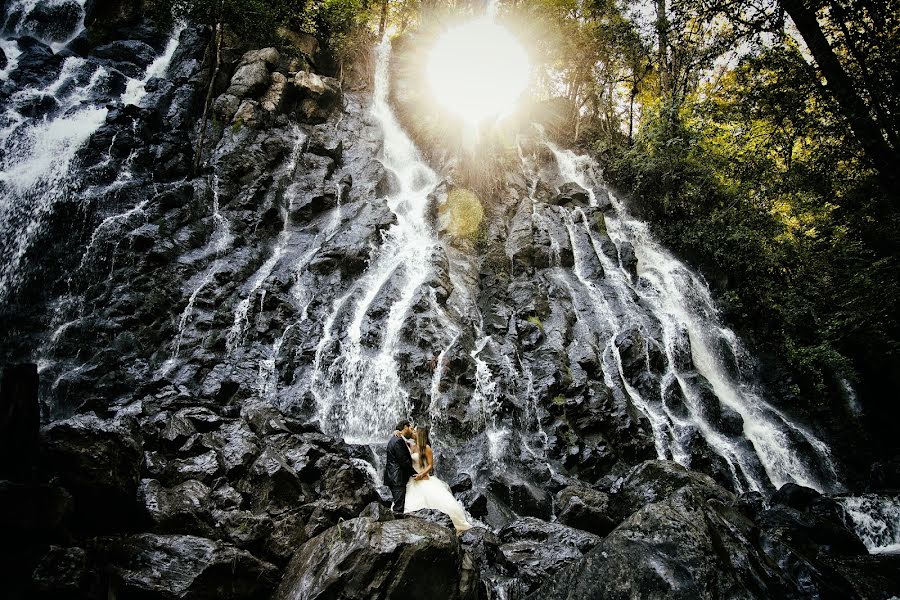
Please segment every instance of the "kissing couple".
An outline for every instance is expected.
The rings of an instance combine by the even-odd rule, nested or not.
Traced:
[[[434,509],[450,516],[458,535],[472,527],[467,518],[466,512],[460,502],[455,499],[448,485],[433,474],[433,452],[430,444],[428,428],[423,426],[413,428],[407,419],[398,423],[395,431],[387,443],[387,457],[384,478],[385,484],[389,486],[393,500],[392,510],[396,513],[409,513],[423,509]]]

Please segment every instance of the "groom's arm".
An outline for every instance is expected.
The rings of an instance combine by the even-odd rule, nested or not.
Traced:
[[[409,477],[416,475],[416,472],[412,464],[412,458],[409,449],[406,445],[405,440],[400,437],[400,443],[394,442],[393,447],[394,457],[401,466],[405,474]]]

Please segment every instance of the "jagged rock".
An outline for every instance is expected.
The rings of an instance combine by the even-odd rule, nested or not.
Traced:
[[[231,121],[242,101],[238,96],[232,94],[226,93],[217,97],[213,103],[213,113],[220,118],[223,122],[227,123]]]
[[[626,477],[611,502],[613,512],[619,520],[624,518],[645,506],[676,495],[683,489],[694,490],[701,490],[705,496],[718,499],[722,502],[732,502],[733,496],[723,489],[709,476],[691,471],[675,462],[659,460],[650,460],[642,463],[633,469]]]
[[[572,182],[568,182],[559,187],[559,191],[553,202],[555,205],[574,206],[587,206],[590,200],[588,192],[582,187],[576,183]]]
[[[466,588],[462,579],[463,553],[452,530],[413,517],[382,522],[366,517],[360,517],[337,525],[305,543],[292,559],[283,579],[274,596],[276,600],[296,598],[300,595],[307,598],[334,598],[375,597],[386,599],[398,599],[412,596],[444,598],[451,600],[474,598],[474,586]]]
[[[552,513],[552,497],[543,489],[532,483],[505,473],[496,473],[492,474],[486,489],[518,514],[549,519]]]
[[[145,69],[156,57],[157,51],[147,44],[138,40],[118,40],[98,47],[91,52],[96,57],[108,60],[119,70],[129,77],[138,78],[142,76]]]
[[[133,515],[143,453],[141,436],[125,423],[102,420],[91,412],[53,423],[41,429],[42,470],[57,477],[60,483],[73,494],[76,516],[82,524],[96,526],[114,526],[121,520],[126,520]]]
[[[58,76],[63,60],[61,56],[54,54],[50,47],[31,37],[25,36],[18,39],[17,44],[21,53],[17,60],[17,68],[10,74],[9,79],[15,83],[19,89],[26,88],[41,88],[45,87]]]
[[[259,126],[261,117],[259,111],[259,103],[254,100],[246,99],[241,102],[233,116],[234,123],[249,127],[254,128]]]
[[[471,476],[468,473],[458,472],[449,483],[449,487],[454,494],[458,494],[467,491],[471,490],[473,485]]]
[[[285,75],[276,71],[271,74],[271,83],[260,101],[260,107],[264,110],[270,112],[276,112],[280,111],[285,100],[285,92],[287,85],[287,79]]]
[[[47,42],[62,42],[69,38],[75,31],[83,15],[83,9],[76,0],[66,0],[58,3],[39,3],[30,5],[31,10],[25,14],[17,13],[15,5],[8,7],[12,13],[8,16],[15,22],[19,21],[18,31],[28,33]]]
[[[271,81],[270,71],[278,61],[279,55],[276,49],[271,48],[250,51],[244,54],[230,81],[226,94],[240,98],[255,98],[262,94],[269,86]]]
[[[34,588],[42,597],[51,598],[81,598],[85,591],[90,589],[96,574],[91,572],[91,567],[87,552],[81,547],[66,547],[51,545],[34,570],[31,577]]]
[[[617,521],[612,517],[609,505],[609,497],[604,493],[590,488],[579,486],[569,486],[556,494],[557,521],[565,525],[603,536],[613,529]]]
[[[476,518],[485,518],[488,514],[488,501],[487,496],[480,492],[475,490],[469,490],[456,494],[457,498],[471,515]]]
[[[211,489],[200,481],[190,480],[181,483],[168,490],[156,479],[146,479],[141,481],[138,494],[147,514],[152,522],[154,530],[161,533],[177,532],[208,536],[213,534],[213,529],[210,525],[209,509]]]
[[[291,82],[294,88],[294,94],[298,99],[297,114],[303,121],[311,123],[319,123],[324,122],[339,103],[341,96],[340,84],[337,80],[305,71],[298,71]]]
[[[101,552],[110,565],[110,569],[115,577],[115,590],[119,597],[146,597],[222,599],[259,599],[268,598],[277,581],[277,570],[274,566],[228,544],[196,536],[141,534],[118,539],[100,540],[105,546]]]
[[[529,593],[559,572],[559,570],[580,560],[584,554],[600,542],[601,538],[592,534],[558,524],[550,523],[531,517],[527,517],[518,520],[503,528],[499,533],[499,538],[502,543],[500,550],[506,562],[514,568],[516,575],[524,585],[524,592]]]
[[[855,597],[853,589],[859,589],[860,582],[851,582],[847,574],[859,574],[851,561],[859,561],[864,552],[860,544],[852,544],[849,532],[834,537],[834,523],[823,532],[809,521],[810,513],[802,514],[790,507],[774,508],[754,523],[729,493],[708,478],[661,461],[644,462],[623,484],[632,506],[642,501],[648,502],[614,530],[580,561],[543,586],[531,597],[551,600],[590,597],[618,598],[643,597],[677,597],[682,598],[735,596],[755,598],[784,597]],[[867,575],[869,581],[886,581],[877,569]],[[808,496],[788,489],[783,496]],[[841,558],[835,560],[830,555],[836,552]]]
[[[265,510],[267,506],[281,507],[297,506],[303,503],[304,494],[300,480],[295,471],[290,466],[282,454],[270,448],[266,448],[254,462],[250,468],[248,474],[238,483],[238,489],[244,493],[248,494],[254,507]]]
[[[409,513],[409,514],[416,518],[445,528],[454,529],[453,523],[449,516],[437,510],[431,509],[423,509]]]
[[[637,278],[637,257],[636,257],[633,245],[627,241],[622,241],[618,247],[619,261],[623,269],[625,269],[633,278]]]

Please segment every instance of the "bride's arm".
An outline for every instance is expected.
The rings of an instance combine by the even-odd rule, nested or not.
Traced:
[[[427,460],[427,467],[415,477],[420,480],[429,478],[429,474],[433,471],[433,454],[431,446],[427,446],[424,450]]]

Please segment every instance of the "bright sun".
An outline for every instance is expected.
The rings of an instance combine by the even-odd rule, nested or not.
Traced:
[[[489,117],[501,116],[511,111],[513,105],[527,87],[530,74],[530,66],[527,53],[521,44],[507,29],[484,17],[458,26],[445,32],[430,51],[427,66],[427,76],[432,89],[438,100],[448,109],[470,123],[477,123]]]

